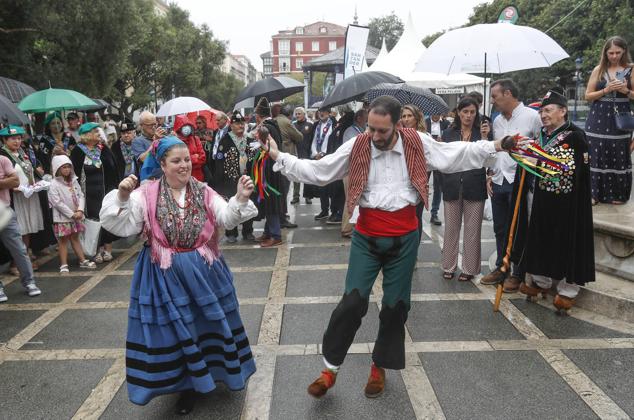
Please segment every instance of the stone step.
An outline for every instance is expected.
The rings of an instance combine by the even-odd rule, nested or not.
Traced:
[[[607,317],[624,321],[634,323],[634,282],[612,275],[600,272],[596,272],[596,282],[586,284],[581,290],[577,300],[577,306],[598,313]]]
[[[596,270],[596,281],[591,283],[587,283],[581,290],[576,300],[576,306],[605,316],[614,319],[621,320],[627,322],[634,323],[634,282],[615,275],[605,273]],[[488,258],[490,270],[495,267],[496,253],[494,253]],[[553,295],[557,293],[554,288],[551,292]]]
[[[596,270],[634,282],[634,202],[630,200],[626,205],[597,204],[593,209],[595,258]]]

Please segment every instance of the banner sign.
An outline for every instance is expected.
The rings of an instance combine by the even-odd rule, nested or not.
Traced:
[[[445,94],[463,94],[465,91],[464,87],[457,87],[453,88],[436,88],[434,92],[438,95]]]
[[[506,23],[515,24],[519,18],[519,13],[516,7],[514,6],[506,6],[501,13],[498,18],[498,23]]]
[[[367,43],[370,28],[356,25],[348,25],[346,33],[346,39],[344,53],[344,79],[361,72],[365,66],[364,66]]]

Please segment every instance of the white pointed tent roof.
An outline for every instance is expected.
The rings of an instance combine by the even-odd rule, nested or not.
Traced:
[[[387,55],[383,55],[383,47],[385,47],[385,41],[378,57],[370,68],[373,71],[384,71],[398,76],[405,81],[422,87],[433,88],[444,88],[463,86],[470,86],[484,83],[483,79],[479,77],[467,74],[456,74],[448,76],[440,73],[414,72],[417,60],[426,50],[414,25],[411,13],[410,12],[400,39],[391,51]]]
[[[408,18],[405,24],[404,30],[399,40],[391,51],[387,54],[386,59],[378,63],[375,61],[370,70],[375,71],[384,71],[398,76],[409,73],[413,71],[418,57],[425,52],[426,48],[422,43],[420,38],[414,25],[411,13],[409,13]]]
[[[379,69],[383,66],[387,64],[388,57],[387,59],[387,57],[389,53],[388,52],[386,45],[385,38],[383,38],[382,45],[381,49],[380,49],[379,53],[374,62],[370,67],[369,71],[370,70],[374,71],[376,69],[374,68]]]

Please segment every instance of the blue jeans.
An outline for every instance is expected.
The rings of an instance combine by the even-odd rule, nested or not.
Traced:
[[[8,224],[0,233],[0,239],[11,256],[20,274],[20,279],[23,286],[26,287],[27,285],[35,283],[33,273],[32,265],[27,253],[27,250],[20,234],[16,216],[14,212],[10,207],[5,210],[12,213],[11,218]],[[0,281],[0,288],[4,287]]]
[[[433,171],[433,195],[431,209],[430,213],[432,217],[437,216],[442,199],[442,173],[438,171]]]
[[[279,215],[266,215],[264,230],[264,235],[269,236],[277,240],[281,240],[281,235],[280,220]]]

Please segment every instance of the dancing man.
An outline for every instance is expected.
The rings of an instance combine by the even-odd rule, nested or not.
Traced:
[[[346,204],[350,213],[356,205],[360,206],[359,216],[352,239],[344,296],[332,314],[323,339],[324,368],[320,377],[308,387],[308,393],[317,398],[321,397],[335,384],[336,376],[367,310],[371,289],[379,271],[383,271],[383,294],[378,335],[373,351],[370,377],[365,388],[365,395],[370,398],[379,396],[384,389],[385,369],[403,369],[405,365],[404,327],[410,307],[411,281],[416,261],[419,239],[416,205],[421,201],[428,207],[428,171],[456,172],[490,166],[495,158],[496,151],[509,150],[515,145],[511,137],[494,142],[488,141],[441,143],[413,129],[396,130],[396,125],[400,118],[401,104],[392,97],[382,96],[373,101],[369,108],[368,131],[343,144],[337,151],[318,160],[303,160],[279,151],[275,142],[269,137],[269,154],[276,162],[274,169],[280,171],[292,181],[321,185],[349,176],[349,190]]]

